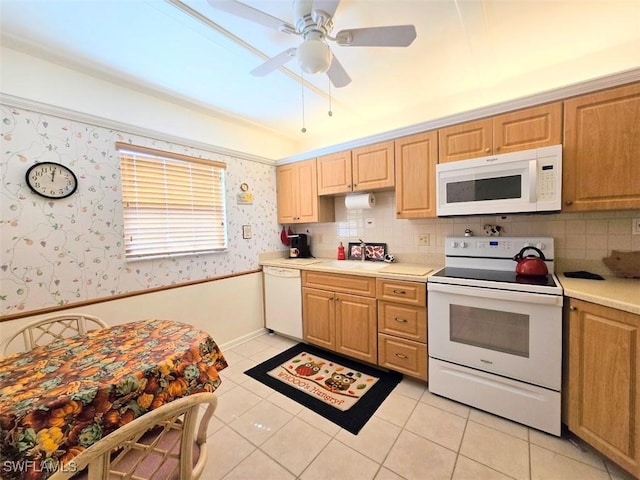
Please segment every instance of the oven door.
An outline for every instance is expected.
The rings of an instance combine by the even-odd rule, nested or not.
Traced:
[[[500,290],[495,289],[432,283],[428,283],[428,335],[429,355],[434,358],[493,373],[559,391],[561,382],[562,313],[562,296]]]

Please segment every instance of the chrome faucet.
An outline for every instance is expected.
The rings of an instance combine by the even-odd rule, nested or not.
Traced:
[[[361,261],[365,261],[366,259],[366,243],[361,239],[359,239],[360,243],[361,251]]]

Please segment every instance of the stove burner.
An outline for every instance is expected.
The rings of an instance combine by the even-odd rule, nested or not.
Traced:
[[[492,270],[446,267],[431,276],[435,277],[454,278],[505,283],[513,284],[534,285],[553,287],[557,287],[552,275],[535,277],[531,277],[519,275],[514,272],[510,271]]]

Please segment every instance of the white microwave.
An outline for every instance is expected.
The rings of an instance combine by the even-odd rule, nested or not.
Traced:
[[[444,216],[559,211],[561,207],[562,163],[562,144],[540,148],[441,164],[436,165],[436,178],[437,216]]]

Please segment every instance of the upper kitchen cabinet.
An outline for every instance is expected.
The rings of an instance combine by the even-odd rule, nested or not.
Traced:
[[[317,188],[316,159],[294,163],[278,167],[276,171],[277,179],[277,195],[278,223],[283,224],[326,222],[334,222],[334,203],[332,199],[318,197]]]
[[[447,127],[439,130],[439,151],[438,162],[443,163],[523,150],[558,144],[562,143],[562,103],[558,102],[507,113],[497,116]]]
[[[396,178],[396,218],[409,219],[436,217],[435,172],[438,154],[437,142],[438,136],[436,131],[432,131],[401,138],[395,140]]]
[[[628,85],[581,96],[565,101],[565,122],[563,164],[563,211],[568,212],[640,208],[640,82]]]
[[[394,141],[389,141],[357,148],[352,150],[324,156],[318,158],[318,195],[333,195],[354,192],[387,189],[393,189],[395,183],[394,170]]]

